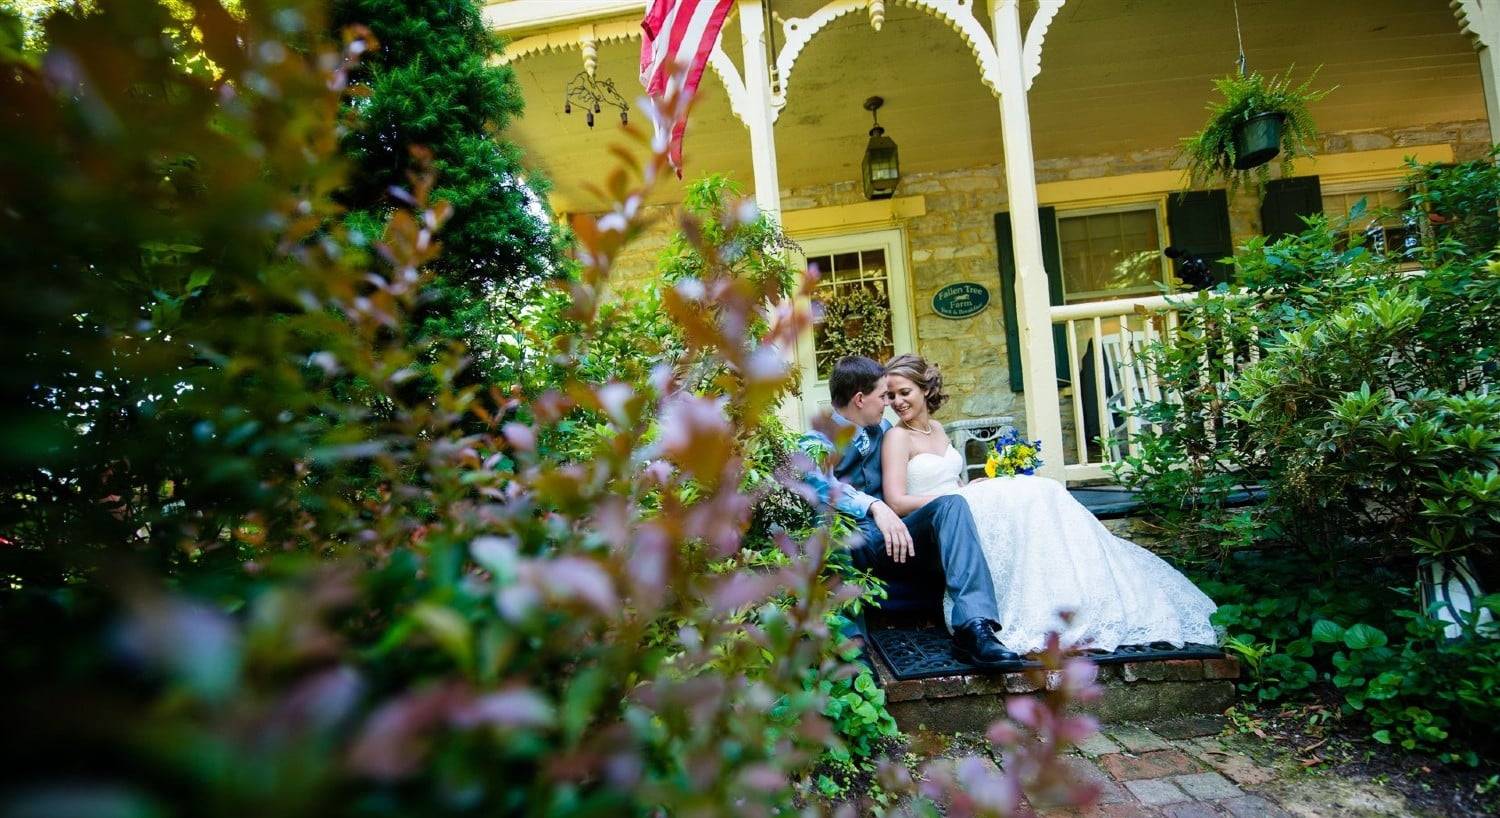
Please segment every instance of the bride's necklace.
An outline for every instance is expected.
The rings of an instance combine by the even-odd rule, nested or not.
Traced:
[[[903,421],[902,426],[912,432],[924,435],[929,435],[933,432],[930,420],[925,430],[915,428]]]

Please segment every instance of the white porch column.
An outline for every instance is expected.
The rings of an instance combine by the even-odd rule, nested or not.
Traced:
[[[1487,115],[1492,144],[1500,143],[1500,58],[1495,49],[1487,46],[1480,46],[1477,50]]]
[[[767,60],[764,19],[761,0],[738,0],[738,17],[742,36],[744,83],[749,101],[746,112],[746,123],[750,134],[755,200],[760,211],[779,223],[781,213],[770,77]]]
[[[1047,279],[1043,258],[1031,133],[1023,59],[1023,42],[1018,0],[1000,0],[993,7],[992,29],[1000,65],[1000,102],[1008,204],[1012,226],[1016,273],[1018,336],[1022,349],[1027,436],[1042,441],[1045,464],[1041,470],[1042,475],[1063,481],[1064,452]]]
[[[1449,0],[1456,15],[1461,29],[1473,37],[1478,59],[1492,143],[1500,143],[1500,53],[1496,53],[1500,46],[1500,0]]]
[[[763,12],[761,0],[738,0],[738,18],[742,36],[743,80],[748,99],[744,119],[749,131],[752,157],[754,196],[759,211],[779,226],[781,222],[780,191],[774,130],[774,117]],[[803,402],[795,396],[788,396],[777,408],[778,417],[791,429],[801,429],[803,425]],[[793,347],[782,351],[782,356],[789,366],[795,367],[797,350]]]

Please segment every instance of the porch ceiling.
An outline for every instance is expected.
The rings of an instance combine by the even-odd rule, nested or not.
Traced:
[[[1002,161],[998,103],[980,81],[974,59],[959,37],[942,22],[919,10],[889,3],[884,30],[873,32],[864,13],[849,14],[829,25],[804,49],[791,78],[788,103],[775,126],[782,188],[855,180],[870,121],[860,102],[877,93],[887,99],[880,120],[900,146],[903,170],[910,175]],[[1232,68],[1236,51],[1232,12],[1227,0],[1070,0],[1047,32],[1041,73],[1030,94],[1036,159],[1125,153],[1171,147],[1200,125],[1213,78]],[[1268,72],[1296,64],[1299,75],[1323,65],[1318,84],[1341,86],[1312,111],[1324,131],[1363,130],[1485,117],[1477,60],[1444,0],[1240,0],[1240,11],[1249,66]],[[563,89],[583,65],[578,50],[527,55],[514,62],[528,110],[507,134],[525,148],[529,163],[554,182],[553,206],[560,211],[595,209],[599,203],[583,186],[602,179],[610,160],[603,148],[616,138],[608,111],[591,132],[580,114],[562,114]],[[688,178],[714,170],[751,185],[748,132],[732,114],[718,77],[709,70],[687,135]],[[637,96],[638,40],[600,45],[598,76],[613,79],[627,98]],[[778,14],[805,15],[823,4],[817,0],[772,0]],[[732,18],[724,33],[725,51],[739,62],[738,25]],[[658,201],[674,201],[681,192],[672,184],[659,192]]]

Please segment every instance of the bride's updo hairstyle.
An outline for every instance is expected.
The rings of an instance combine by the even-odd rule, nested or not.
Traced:
[[[908,353],[897,356],[887,363],[885,369],[886,375],[898,375],[911,381],[925,393],[925,402],[929,412],[934,413],[948,400],[948,396],[943,390],[943,380],[940,370],[917,355]]]

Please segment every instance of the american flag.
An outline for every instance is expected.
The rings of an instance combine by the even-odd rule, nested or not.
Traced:
[[[641,54],[640,79],[648,95],[655,97],[664,93],[671,82],[682,76],[684,83],[682,93],[690,98],[695,93],[733,0],[653,0],[642,22],[644,32]],[[656,122],[657,128],[671,127],[669,159],[678,176],[682,176],[682,147],[686,124],[685,116],[672,123]]]

